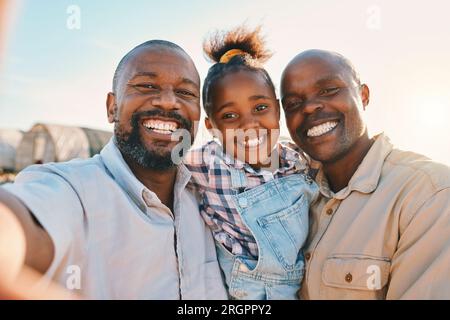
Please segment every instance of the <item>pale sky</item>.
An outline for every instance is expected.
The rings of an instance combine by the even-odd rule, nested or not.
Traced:
[[[9,0],[14,4],[11,9],[7,46],[0,69],[0,128],[15,128],[26,130],[35,122],[45,122],[83,126],[112,130],[106,119],[105,102],[106,94],[110,89],[114,70],[121,57],[134,46],[149,39],[166,39],[179,44],[193,57],[203,79],[210,65],[203,56],[201,46],[204,35],[215,29],[228,29],[246,21],[250,27],[262,23],[268,46],[275,54],[266,66],[278,89],[281,72],[290,59],[303,50],[314,48],[334,50],[347,56],[357,68],[363,81],[371,90],[371,101],[365,116],[371,134],[384,131],[399,148],[418,152],[450,165],[450,26],[450,3],[444,0],[414,1],[372,1],[360,0],[320,1],[282,0],[174,1],[130,0],[126,1],[86,0]],[[73,20],[78,9],[80,20]],[[288,134],[283,124],[283,134]]]

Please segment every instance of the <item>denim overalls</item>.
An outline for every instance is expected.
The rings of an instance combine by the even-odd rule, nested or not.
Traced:
[[[314,201],[318,194],[318,188],[315,182],[307,175],[298,173],[272,180],[252,189],[239,193],[239,189],[246,186],[246,174],[240,170],[230,167],[232,186],[237,192],[233,197],[237,209],[244,223],[252,233],[256,241],[259,253],[258,260],[249,257],[231,254],[222,244],[216,242],[218,259],[226,280],[230,297],[234,299],[247,299],[256,300],[275,299],[279,300],[296,299],[304,271],[304,258],[301,250],[308,235],[309,223],[308,214],[310,203]]]

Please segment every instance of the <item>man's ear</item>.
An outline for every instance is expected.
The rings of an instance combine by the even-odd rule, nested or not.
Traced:
[[[117,107],[115,94],[111,92],[110,91],[107,95],[106,105],[107,109],[107,114],[108,122],[110,123],[114,123],[117,118]]]
[[[363,105],[363,110],[365,111],[369,103],[370,99],[370,91],[367,85],[366,84],[362,84],[360,88],[360,92]]]

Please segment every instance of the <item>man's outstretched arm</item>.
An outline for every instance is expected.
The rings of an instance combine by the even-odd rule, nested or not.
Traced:
[[[46,272],[52,261],[54,253],[53,243],[49,235],[37,222],[24,204],[16,197],[7,191],[0,189],[0,228],[2,228],[2,232],[0,236],[0,257],[5,255],[15,263],[20,259],[25,264],[42,273]],[[9,264],[8,261],[1,261],[1,263]],[[16,246],[14,250],[10,246]]]
[[[45,230],[41,228],[26,207],[12,194],[0,188],[0,299],[55,299],[68,298],[67,293],[57,286],[52,285],[44,290],[40,289],[31,290],[50,265],[52,261],[54,253],[54,249],[51,238]]]

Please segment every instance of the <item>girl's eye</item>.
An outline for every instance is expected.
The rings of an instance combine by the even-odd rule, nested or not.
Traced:
[[[261,105],[256,106],[255,110],[259,112],[264,110],[268,108],[268,106],[263,104]]]
[[[234,119],[238,117],[238,115],[234,113],[225,113],[222,117],[222,119]]]
[[[331,96],[339,92],[340,88],[336,87],[331,87],[333,88],[328,88],[320,90],[319,95],[322,96]]]

